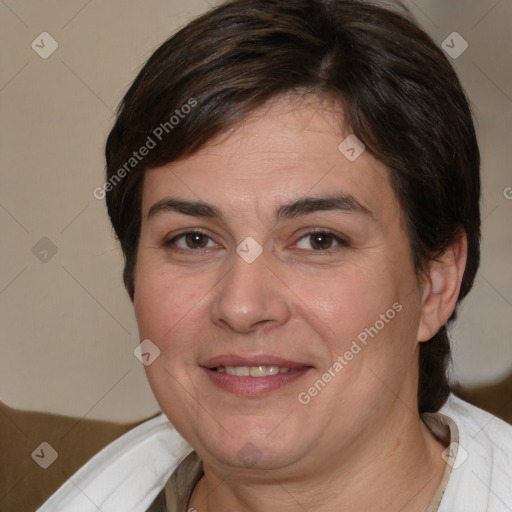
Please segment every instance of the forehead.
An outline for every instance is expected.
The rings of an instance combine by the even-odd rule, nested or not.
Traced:
[[[288,96],[277,97],[252,113],[244,120],[210,141],[192,156],[146,171],[143,190],[143,215],[146,216],[152,205],[167,195],[214,204],[221,210],[240,209],[260,213],[275,208],[284,202],[307,196],[322,196],[339,193],[353,197],[370,211],[396,209],[397,203],[390,185],[388,169],[364,150],[356,159],[351,158],[361,147],[355,147],[355,151],[346,153],[349,132],[344,126],[342,108],[333,101],[312,96],[300,97]],[[348,148],[355,142],[349,137]]]

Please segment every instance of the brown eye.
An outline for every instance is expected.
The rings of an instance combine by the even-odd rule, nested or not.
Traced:
[[[311,246],[315,249],[323,250],[328,249],[332,246],[333,240],[334,242],[332,235],[324,233],[318,233],[310,235],[310,242]]]
[[[168,242],[167,246],[173,246],[173,245],[182,250],[201,249],[212,247],[213,242],[210,237],[203,233],[199,232],[192,232],[187,232],[177,236]]]
[[[304,235],[297,243],[297,247],[301,249],[320,251],[332,249],[336,248],[338,246],[344,246],[348,245],[346,242],[333,234],[328,232],[315,232]]]
[[[185,242],[189,248],[203,248],[207,246],[208,240],[207,236],[200,233],[187,233],[185,236]]]

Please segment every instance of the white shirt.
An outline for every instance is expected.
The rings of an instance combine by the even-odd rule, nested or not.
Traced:
[[[457,425],[459,437],[459,446],[446,489],[439,508],[437,512],[512,512],[512,426],[492,415],[457,398],[452,395],[439,412],[451,419]]]
[[[192,449],[171,425],[165,415],[161,414],[133,429],[100,451],[68,480],[39,508],[37,512],[95,512],[99,509],[103,512],[145,512],[162,489],[170,476]],[[438,492],[442,498],[437,512],[512,512],[512,427],[496,417],[451,395],[439,412],[432,415],[438,423],[450,427],[451,443],[447,451],[447,461],[451,472],[447,471],[448,483],[442,495],[443,482]]]

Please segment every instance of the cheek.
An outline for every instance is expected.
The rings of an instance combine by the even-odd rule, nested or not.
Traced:
[[[301,281],[297,281],[293,291],[299,299],[296,303],[301,309],[301,315],[309,317],[309,321],[317,325],[317,329],[326,333],[328,338],[342,344],[355,336],[366,327],[373,324],[397,299],[398,293],[396,288],[391,282],[385,282],[376,283],[378,273],[372,272],[368,269],[360,269],[356,271],[332,273],[327,277],[323,278],[313,277]]]
[[[134,302],[134,310],[141,338],[149,338],[162,349],[166,339],[175,331],[185,318],[193,312],[194,306],[199,300],[196,293],[192,293],[188,290],[194,289],[189,282],[185,283],[184,280],[157,270],[158,266],[141,257],[137,269]]]
[[[168,347],[170,341],[180,337],[178,333],[183,333],[184,328],[194,315],[194,305],[196,301],[194,298],[188,298],[182,294],[178,295],[163,291],[160,293],[153,293],[146,295],[142,292],[136,295],[135,308],[135,314],[141,338],[148,338],[158,345],[161,350]]]
[[[348,271],[341,271],[325,279],[311,278],[296,282],[294,291],[301,300],[296,302],[302,316],[324,340],[332,362],[348,351],[357,352],[357,359],[361,365],[365,366],[373,360],[377,366],[388,366],[394,359],[410,357],[410,353],[414,346],[418,318],[417,294],[411,293],[415,285],[414,272],[409,272],[403,261],[400,266],[388,265],[361,265]]]
[[[214,273],[185,273],[182,269],[168,268],[147,256],[142,256],[139,261],[134,300],[134,308],[140,339],[150,339],[160,350],[159,366],[164,364],[174,372],[184,370],[178,367],[184,364],[185,370],[202,350],[204,340],[209,339],[207,335],[211,295],[218,278]],[[157,371],[152,365],[145,368],[151,373]]]
[[[166,326],[162,325],[162,317],[165,317],[164,312],[169,310],[173,306],[170,302],[170,297],[163,293],[163,289],[156,278],[152,275],[143,271],[145,267],[138,269],[135,286],[134,305],[134,310],[141,337],[149,338],[156,342],[160,338],[159,331]]]
[[[160,406],[166,410],[171,410],[168,403],[169,399],[180,402],[182,386],[180,382],[189,381],[188,373],[193,365],[194,355],[198,347],[190,341],[198,338],[194,330],[199,325],[200,319],[205,317],[201,308],[202,304],[200,291],[192,285],[191,280],[154,270],[156,266],[145,262],[141,258],[134,300],[134,310],[141,340],[148,339],[156,345],[161,352],[152,364],[144,367],[149,383]],[[179,425],[179,418],[173,418]]]

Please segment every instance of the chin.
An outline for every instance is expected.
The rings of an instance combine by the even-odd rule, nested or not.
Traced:
[[[223,428],[216,424],[216,426],[209,425],[207,429],[202,430],[194,435],[191,445],[201,447],[197,450],[200,457],[213,463],[219,463],[238,468],[273,470],[282,468],[303,457],[303,452],[308,442],[304,437],[304,431],[288,424],[280,430],[279,422],[267,418],[263,421],[253,422],[235,418],[228,424],[223,424]]]

